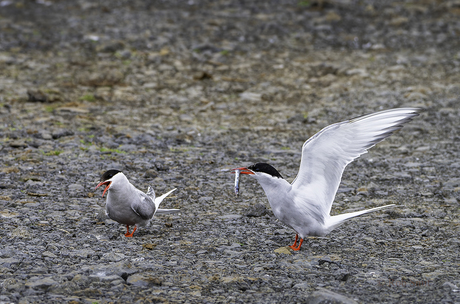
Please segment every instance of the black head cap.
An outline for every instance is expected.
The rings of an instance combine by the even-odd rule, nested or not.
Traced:
[[[255,172],[263,172],[270,175],[274,177],[282,178],[281,174],[272,166],[266,163],[257,163],[255,164],[250,166],[247,168]]]
[[[111,170],[106,171],[101,177],[100,181],[102,182],[112,178],[112,177],[121,172],[121,171],[115,169],[111,169]]]

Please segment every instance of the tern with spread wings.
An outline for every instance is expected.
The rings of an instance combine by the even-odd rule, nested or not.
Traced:
[[[292,183],[288,183],[274,167],[265,163],[258,163],[251,166],[233,169],[240,174],[247,174],[255,177],[264,190],[274,214],[280,221],[293,229],[296,233],[295,241],[291,248],[296,251],[300,249],[305,237],[310,236],[324,236],[349,219],[364,214],[392,206],[393,204],[360,211],[331,216],[330,211],[345,168],[348,164],[372,147],[392,134],[418,114],[419,108],[398,108],[375,113],[331,125],[326,127],[306,141],[303,145],[299,172]]]

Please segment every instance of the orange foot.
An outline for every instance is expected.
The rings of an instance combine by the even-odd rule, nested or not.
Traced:
[[[137,228],[136,225],[131,233],[129,233],[129,225],[126,225],[127,231],[125,235],[125,237],[133,237],[134,232],[135,232]]]
[[[295,251],[299,251],[303,242],[303,241],[302,237],[299,242],[299,245],[296,247],[297,242],[298,238],[298,234],[296,234],[295,241],[293,245],[289,246],[289,247]]]

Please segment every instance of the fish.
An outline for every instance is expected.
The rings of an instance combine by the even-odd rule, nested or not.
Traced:
[[[234,186],[236,196],[240,195],[239,194],[239,184],[240,170],[234,170],[235,176],[235,188]]]

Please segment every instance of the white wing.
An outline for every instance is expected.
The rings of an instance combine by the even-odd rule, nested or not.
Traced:
[[[390,135],[395,131],[401,128],[403,124],[409,121],[418,114],[419,108],[400,108],[375,113],[331,125],[323,129],[305,142],[302,148],[302,157],[299,172],[292,184],[292,190],[301,197],[301,201],[310,204],[315,204],[314,208],[324,215],[328,216],[344,170],[347,165],[355,159],[366,152],[370,148]]]

